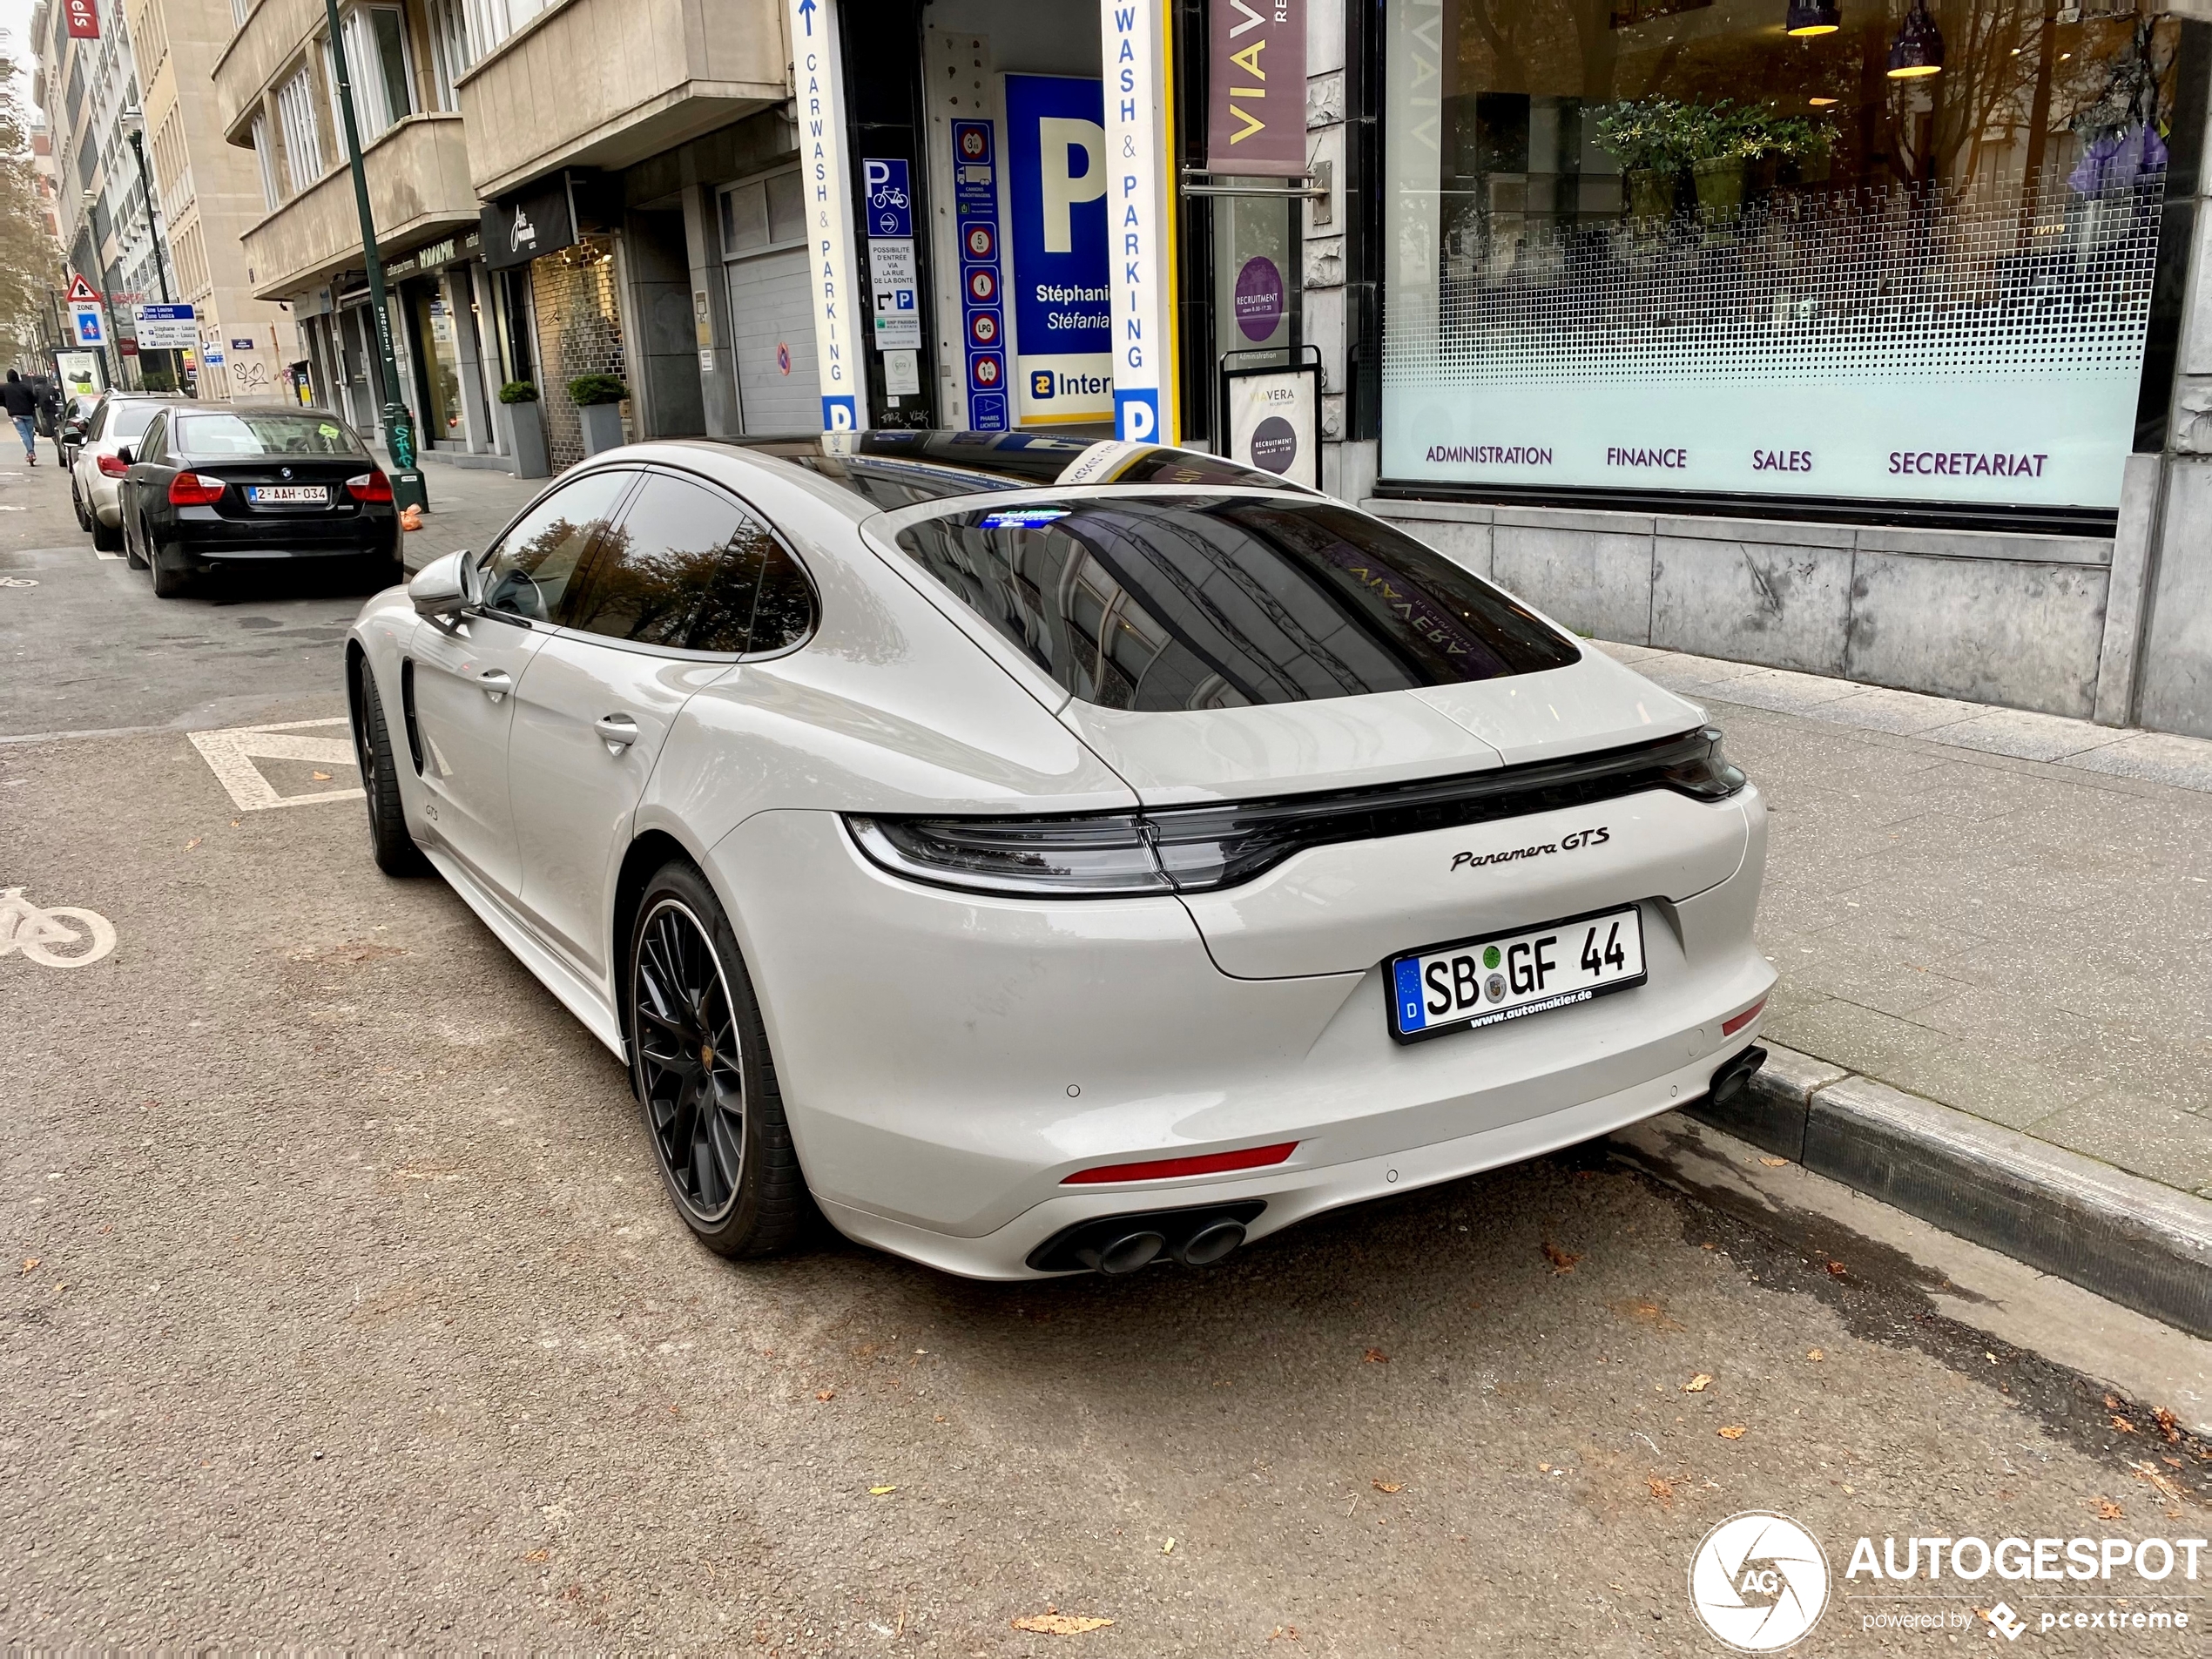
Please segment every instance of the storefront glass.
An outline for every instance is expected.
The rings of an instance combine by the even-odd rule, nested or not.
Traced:
[[[1382,474],[1390,480],[1538,489],[1669,491],[2103,509],[2115,506],[2140,393],[2176,81],[2177,24],[2126,14],[2088,17],[2038,0],[1387,0],[1385,78],[1385,353]]]
[[[586,374],[603,374],[627,378],[612,240],[595,234],[552,254],[535,260],[529,266],[543,370],[541,390],[550,459],[556,473],[583,459],[582,418],[567,392],[571,381]],[[625,441],[633,435],[631,404],[626,401],[622,407]]]
[[[455,324],[445,297],[433,280],[408,285],[422,397],[421,435],[425,442],[434,441],[452,447],[462,447],[467,439],[459,374],[460,349]]]

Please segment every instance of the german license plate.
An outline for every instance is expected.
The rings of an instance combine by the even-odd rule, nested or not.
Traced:
[[[274,486],[248,486],[245,492],[249,504],[327,504],[328,487],[320,485],[278,485]]]
[[[1392,1035],[1409,1042],[1456,1029],[1480,1028],[1579,1003],[1646,981],[1640,907],[1633,905],[1594,914],[1439,947],[1392,959],[1387,965]]]

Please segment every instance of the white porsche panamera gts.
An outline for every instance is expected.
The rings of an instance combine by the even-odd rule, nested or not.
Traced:
[[[675,1206],[711,1248],[748,1256],[788,1245],[813,1204],[846,1236],[958,1273],[991,1279],[1207,1261],[1320,1211],[1524,1159],[1745,1084],[1773,972],[1751,940],[1766,846],[1764,803],[1695,708],[1380,520],[1217,458],[1175,449],[1015,434],[886,433],[762,442],[656,442],[605,453],[560,478],[481,555],[449,554],[367,605],[350,634],[348,687],[377,861],[394,874],[434,867],[569,1009],[627,1064]]]

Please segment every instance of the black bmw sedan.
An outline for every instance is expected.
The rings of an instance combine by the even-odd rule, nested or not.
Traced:
[[[135,448],[120,455],[129,467],[119,490],[124,549],[132,568],[151,568],[156,595],[175,597],[200,572],[301,559],[348,561],[379,586],[402,581],[401,533],[389,480],[357,435],[334,414],[312,409],[207,409],[181,407],[157,415]]]

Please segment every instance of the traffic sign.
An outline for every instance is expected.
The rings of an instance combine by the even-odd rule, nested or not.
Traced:
[[[67,293],[67,300],[72,304],[98,302],[98,295],[82,273],[72,273]]]
[[[105,334],[102,309],[97,301],[87,303],[73,302],[71,307],[71,320],[75,343],[80,347],[97,347],[105,344]]]

